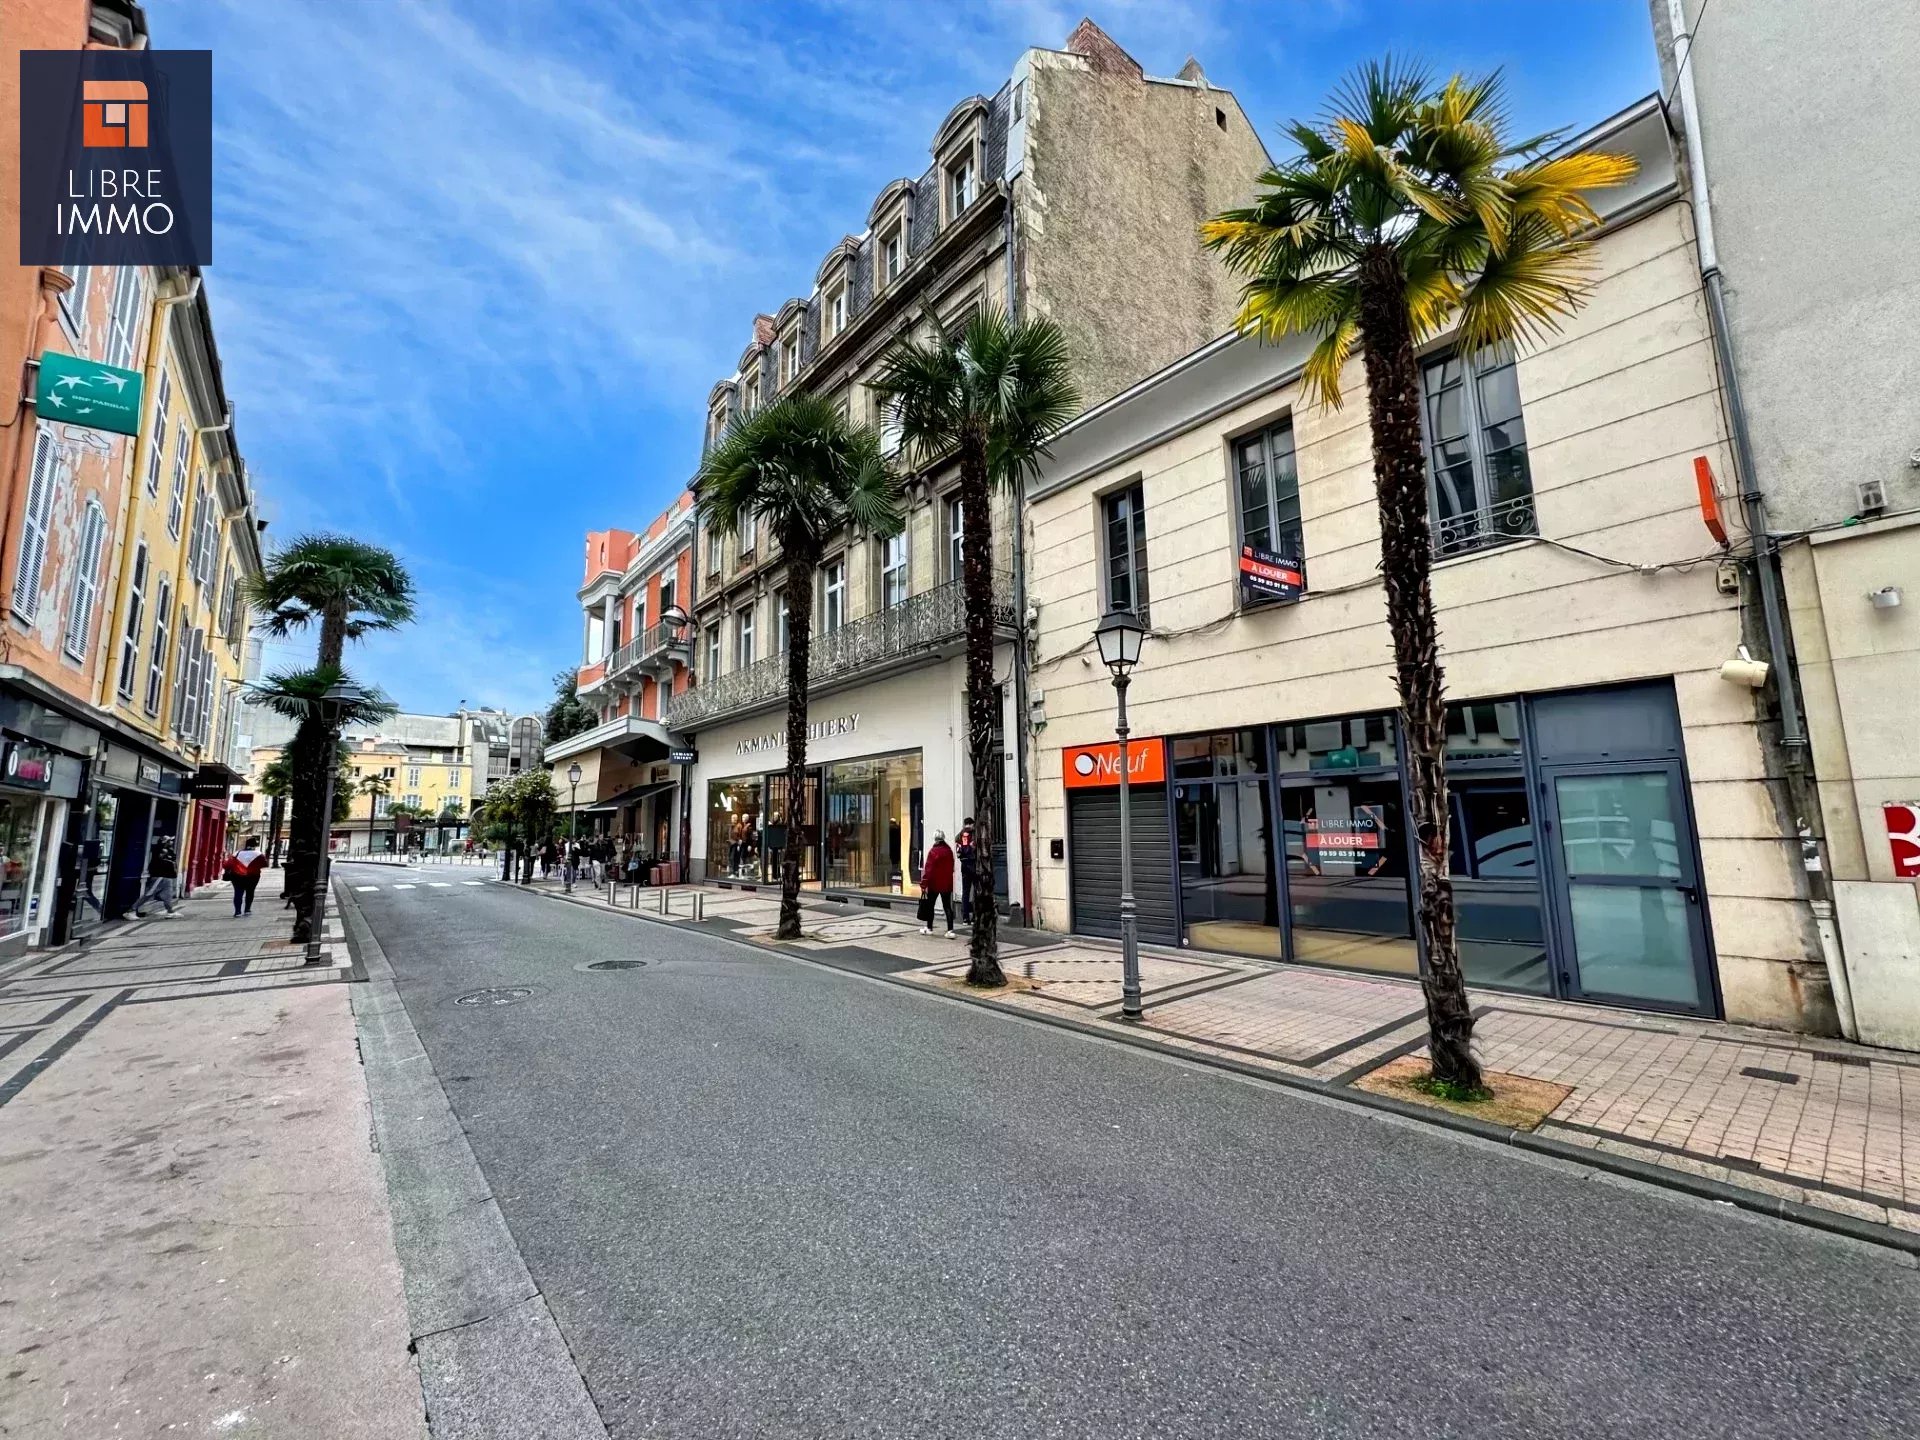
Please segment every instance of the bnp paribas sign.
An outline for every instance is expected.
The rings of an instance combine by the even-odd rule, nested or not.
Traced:
[[[130,436],[138,434],[141,413],[142,379],[140,373],[48,350],[40,356],[34,402],[41,419],[94,428]]]
[[[126,265],[205,265],[211,264],[211,53],[206,51],[20,51],[20,263],[27,266]]]

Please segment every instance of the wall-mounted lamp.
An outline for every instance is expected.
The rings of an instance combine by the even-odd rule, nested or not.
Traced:
[[[1868,598],[1875,610],[1891,610],[1899,608],[1903,602],[1903,592],[1899,586],[1886,586],[1869,593]]]
[[[1727,661],[1720,667],[1719,674],[1723,680],[1757,690],[1765,685],[1771,668],[1767,663],[1753,659],[1745,645],[1740,645],[1736,657]]]

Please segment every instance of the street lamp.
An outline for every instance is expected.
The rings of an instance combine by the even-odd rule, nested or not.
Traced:
[[[315,860],[315,875],[310,903],[309,934],[304,963],[311,966],[327,963],[322,951],[327,889],[329,879],[331,819],[341,716],[347,707],[365,698],[365,693],[342,677],[330,686],[316,701],[326,733],[326,771],[320,815],[321,831],[319,852]]]
[[[577,788],[583,776],[582,769],[577,762],[570,765],[567,774],[570,785],[570,840],[577,841]]]
[[[1103,616],[1094,633],[1101,659],[1112,673],[1117,702],[1116,734],[1118,742],[1121,871],[1120,922],[1123,969],[1122,1020],[1138,1023],[1142,1017],[1136,910],[1132,874],[1127,697],[1131,669],[1138,662],[1147,627],[1131,609],[1115,609]]]

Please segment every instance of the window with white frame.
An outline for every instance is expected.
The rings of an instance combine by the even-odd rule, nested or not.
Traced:
[[[1430,510],[1435,555],[1456,554],[1538,534],[1526,439],[1512,351],[1505,346],[1467,357],[1452,351],[1427,360],[1422,369],[1425,433],[1429,454]]]
[[[217,624],[221,633],[231,638],[233,634],[236,587],[235,565],[230,556],[223,565],[221,586],[217,614]]]
[[[755,547],[756,539],[756,514],[751,510],[746,510],[741,513],[737,528],[738,555],[743,559],[751,554]]]
[[[35,431],[29,486],[25,505],[12,594],[13,610],[23,620],[30,622],[37,616],[54,505],[64,466],[57,441],[49,427],[38,425]]]
[[[823,634],[833,633],[843,626],[847,617],[847,579],[845,558],[841,557],[828,562],[821,570],[822,586],[821,630]]]
[[[723,536],[716,527],[710,526],[705,530],[706,544],[706,563],[709,574],[718,574],[722,568],[723,558]]]
[[[754,663],[754,615],[752,607],[748,606],[737,612],[735,619],[735,648],[734,669],[743,669]]]
[[[903,402],[900,396],[891,395],[882,400],[881,407],[879,433],[883,454],[892,455],[899,451],[903,442],[902,408]]]
[[[944,501],[947,564],[945,579],[949,581],[960,580],[964,574],[964,502],[955,496]]]
[[[135,365],[135,348],[145,287],[143,273],[138,266],[122,266],[117,269],[111,304],[106,362],[120,368],[140,368]]]
[[[881,278],[883,286],[891,283],[898,278],[904,268],[905,248],[904,223],[894,229],[883,242],[881,253]]]
[[[452,791],[460,790],[463,786],[463,772],[458,768],[452,768],[447,771],[445,789]]]
[[[170,538],[179,539],[185,514],[188,472],[188,460],[190,439],[187,424],[183,421],[177,425],[174,451],[172,485],[168,510],[167,527]]]
[[[721,675],[721,658],[722,654],[720,626],[717,621],[706,627],[705,642],[706,663],[704,669],[704,678],[709,681],[716,679]]]
[[[777,653],[785,654],[789,646],[789,609],[786,591],[782,589],[775,597],[775,614]]]
[[[1306,568],[1293,428],[1289,419],[1234,443],[1236,479],[1241,519],[1240,532],[1241,543],[1296,563],[1305,586]]]
[[[420,785],[422,772],[419,766],[409,766],[407,772],[406,784],[410,787],[416,787]]]
[[[881,542],[880,559],[880,592],[883,609],[905,603],[909,595],[908,553],[908,537],[902,532],[887,537]]]
[[[199,638],[201,659],[200,702],[196,735],[201,744],[205,745],[211,735],[213,727],[217,678],[212,653],[206,643],[206,632],[201,630],[196,632]]]
[[[149,655],[147,680],[143,707],[148,716],[158,716],[161,708],[168,646],[172,594],[170,578],[162,572],[157,581],[153,632]]]
[[[166,421],[171,395],[170,373],[164,367],[160,373],[150,427],[148,460],[146,476],[146,490],[149,497],[158,497],[165,449]]]
[[[826,307],[827,333],[829,338],[836,336],[845,328],[847,321],[847,296],[844,284],[834,290],[829,296]]]
[[[1145,513],[1143,486],[1137,483],[1101,498],[1106,611],[1131,610],[1145,622],[1149,615]]]
[[[63,267],[64,271],[72,280],[72,285],[61,297],[61,307],[72,330],[78,334],[83,327],[93,267],[80,265]]]
[[[781,340],[781,361],[783,382],[789,384],[797,377],[800,369],[800,333],[797,327],[787,333]]]
[[[140,660],[140,643],[151,560],[148,545],[143,541],[137,545],[131,572],[126,617],[118,669],[116,692],[122,700],[131,701],[137,680]]]
[[[84,662],[88,655],[92,621],[99,594],[99,575],[106,524],[105,511],[98,501],[89,499],[85,509],[75,554],[74,579],[67,620],[64,649],[67,655],[77,661]]]
[[[950,163],[946,172],[948,211],[949,222],[958,217],[971,205],[975,197],[975,173],[973,157],[969,152]]]

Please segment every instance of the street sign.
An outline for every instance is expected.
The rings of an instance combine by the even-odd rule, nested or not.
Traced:
[[[139,432],[143,380],[140,373],[50,350],[40,356],[35,394],[35,407],[42,420],[76,425],[132,436]]]
[[[697,752],[691,748],[670,748],[668,755],[669,764],[684,765],[690,765],[697,762]]]

